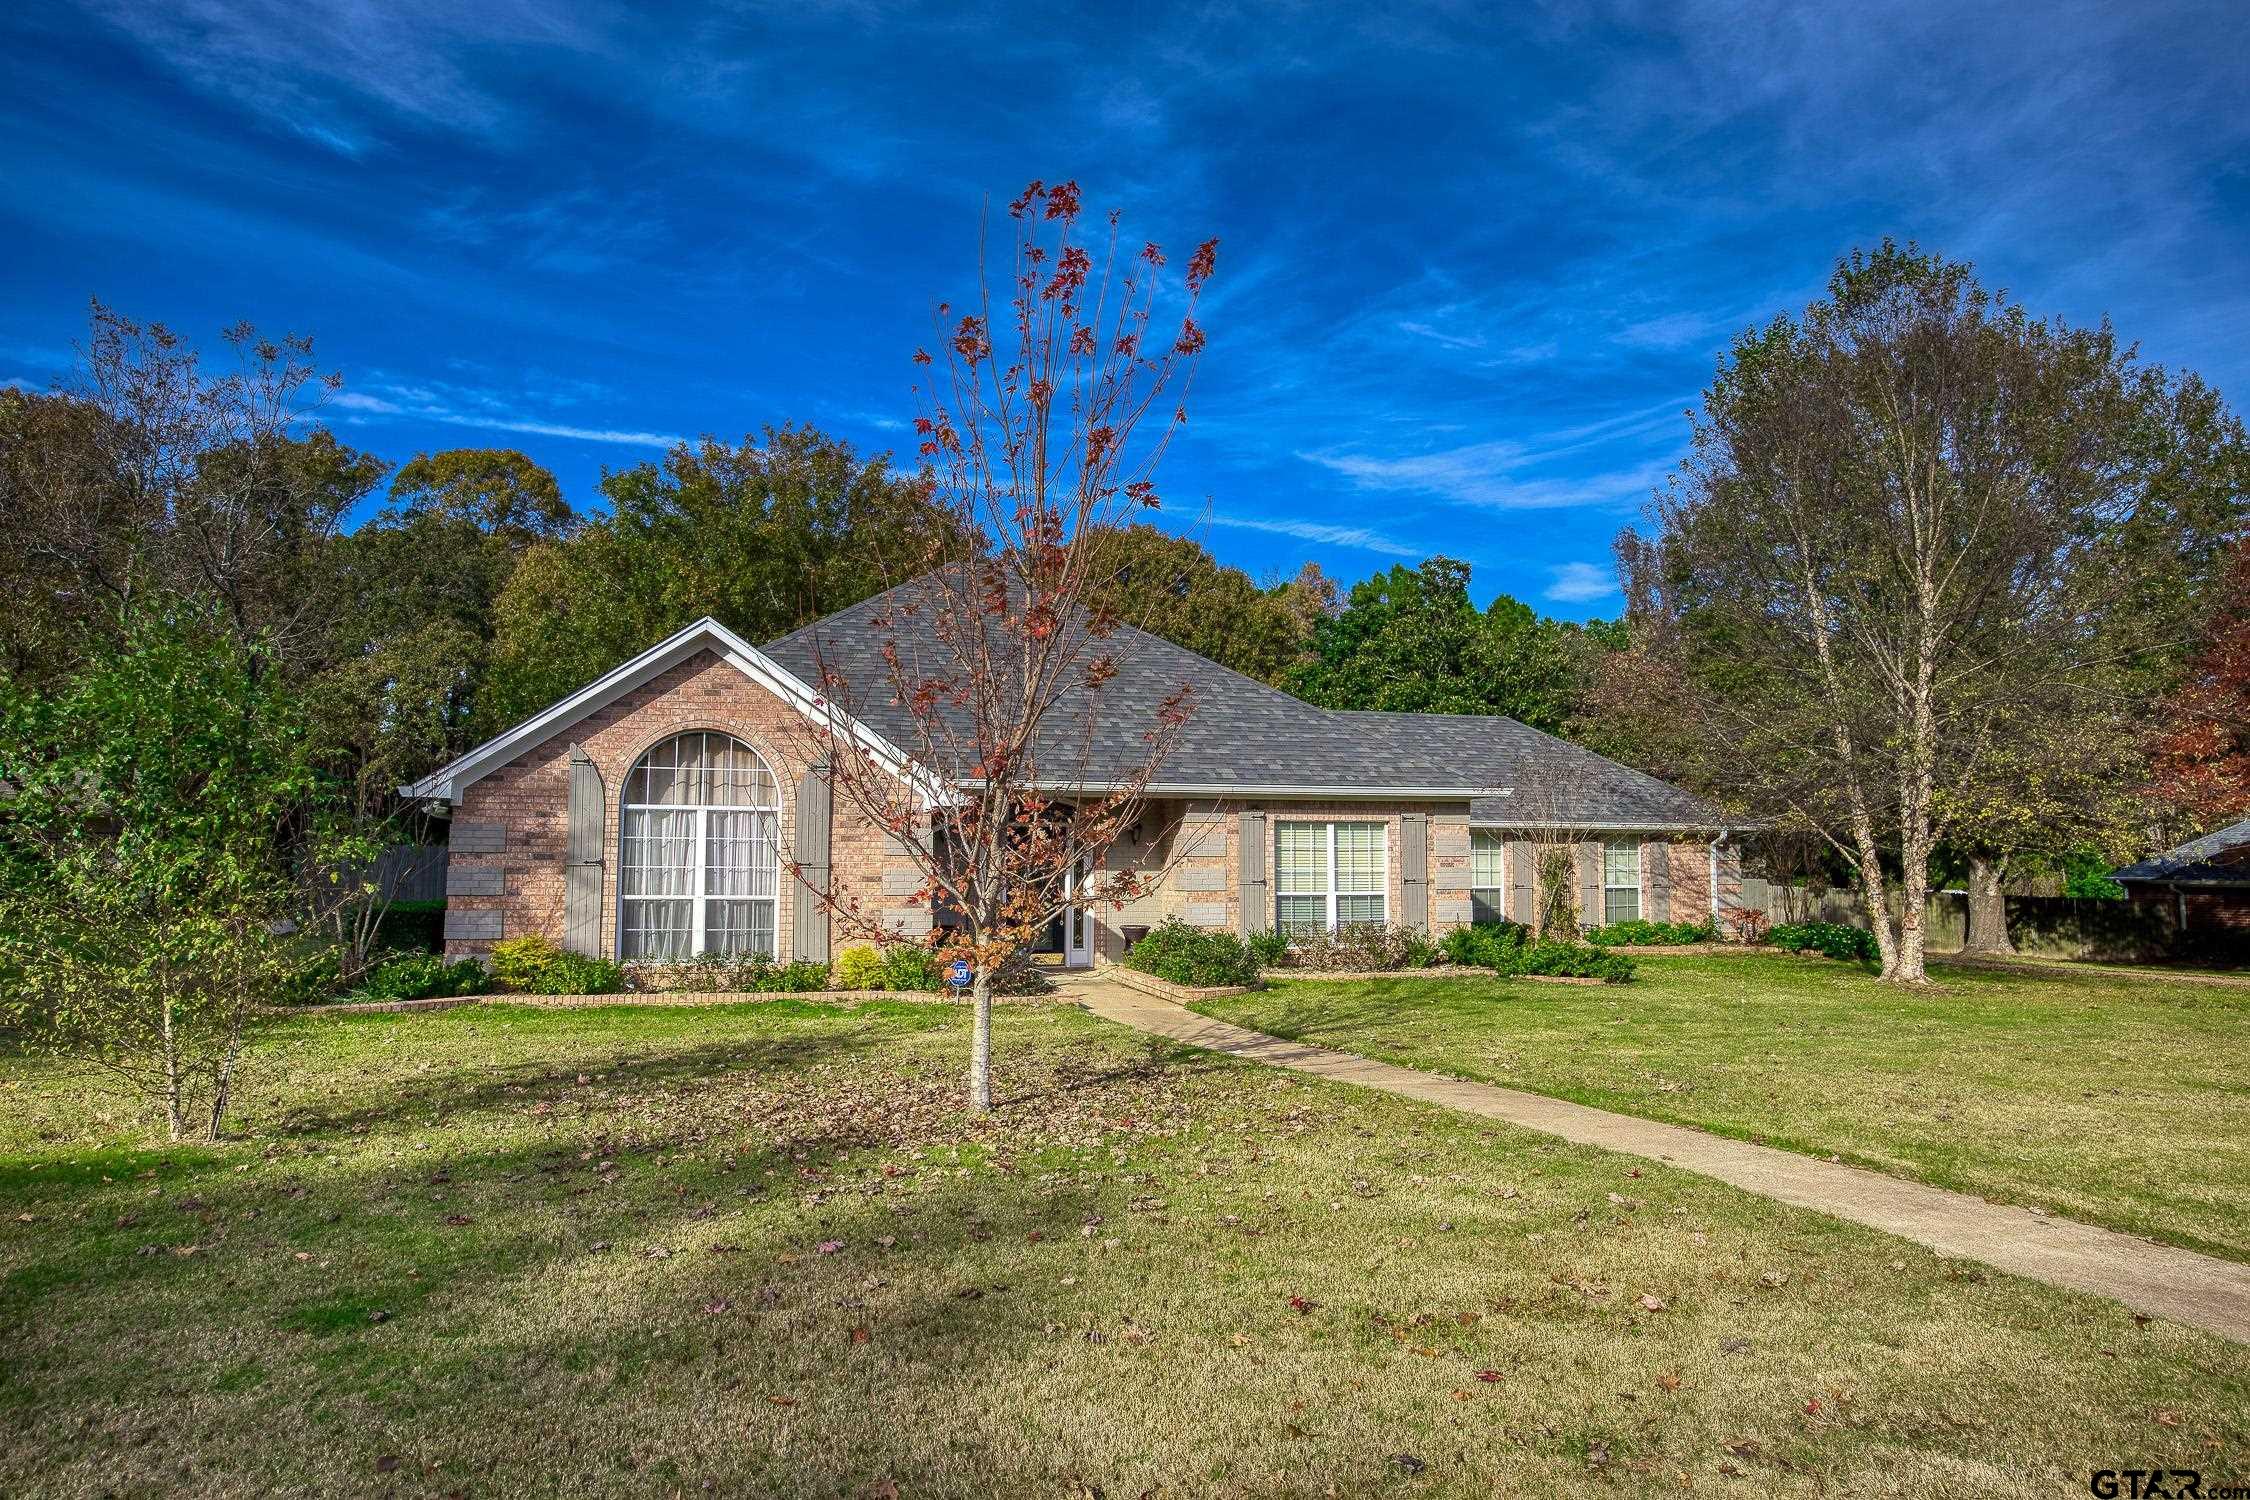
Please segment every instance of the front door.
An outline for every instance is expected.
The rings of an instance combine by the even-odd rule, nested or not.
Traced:
[[[1065,937],[1064,960],[1067,967],[1077,968],[1090,966],[1091,960],[1092,919],[1088,907],[1075,901],[1064,909],[1062,916]],[[1066,879],[1066,893],[1075,896],[1079,892],[1080,872],[1074,868]]]

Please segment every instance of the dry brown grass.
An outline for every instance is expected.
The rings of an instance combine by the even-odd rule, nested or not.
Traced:
[[[142,1122],[32,1064],[0,1065],[0,1493],[787,1495],[1326,1495],[1702,1489],[1722,1493],[2083,1494],[2089,1468],[2155,1461],[2250,1474],[2250,1358],[2224,1341],[1995,1274],[1691,1177],[1368,1093],[1167,1051],[1069,1009],[1002,1012],[1002,1112],[987,1122],[957,1109],[963,1030],[950,1008],[780,1004],[685,1011],[484,1009],[292,1024],[269,1044],[245,1139],[211,1151],[155,1147]]]

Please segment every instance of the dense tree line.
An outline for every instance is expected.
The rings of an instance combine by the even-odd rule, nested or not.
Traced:
[[[322,400],[338,381],[318,368],[310,343],[230,329],[219,373],[176,335],[96,305],[83,370],[60,391],[0,391],[0,517],[19,544],[1,556],[0,660],[21,690],[63,684],[155,600],[202,600],[304,703],[318,761],[367,816],[381,813],[392,790],[706,613],[753,641],[772,638],[901,581],[951,539],[920,478],[808,426],[778,426],[734,443],[710,437],[603,476],[596,506],[574,509],[552,474],[518,450],[473,448],[418,454],[398,466],[345,442],[322,421]],[[1598,656],[1622,643],[1615,628],[1550,621],[1506,595],[1480,611],[1470,600],[1468,565],[1441,557],[1340,589],[1314,565],[1264,584],[1218,562],[1196,540],[1139,523],[1118,528],[1103,548],[1101,595],[1119,616],[1257,679],[1333,707],[1510,714],[1558,732],[1577,722]]]

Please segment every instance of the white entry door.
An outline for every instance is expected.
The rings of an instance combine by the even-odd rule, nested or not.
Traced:
[[[1063,911],[1064,937],[1064,960],[1066,967],[1086,967],[1091,965],[1092,915],[1086,906],[1073,901]],[[1073,869],[1066,877],[1066,895],[1077,895],[1082,878],[1080,869]]]

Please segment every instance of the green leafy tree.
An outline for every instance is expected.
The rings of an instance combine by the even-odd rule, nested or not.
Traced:
[[[1310,701],[1334,708],[1412,712],[1506,715],[1551,733],[1569,726],[1587,690],[1594,665],[1609,643],[1602,633],[1541,617],[1519,601],[1503,594],[1481,613],[1469,598],[1469,565],[1441,555],[1411,569],[1401,565],[1354,585],[1340,611],[1317,621],[1313,660],[1293,675],[1292,688]]]
[[[951,522],[929,503],[924,486],[892,470],[884,458],[862,459],[850,444],[807,427],[781,427],[733,446],[710,438],[676,447],[662,460],[607,475],[601,487],[613,514],[588,524],[566,544],[534,547],[525,554],[497,602],[489,724],[505,724],[588,682],[633,653],[705,614],[754,641],[770,639],[900,582]]]
[[[1311,620],[1292,605],[1284,589],[1261,589],[1241,570],[1220,565],[1199,542],[1141,523],[1120,528],[1102,542],[1099,566],[1103,579],[1091,590],[1096,605],[1113,610],[1122,621],[1153,633],[1255,679],[1280,687],[1310,652]]]
[[[2186,636],[2182,618],[2244,511],[2241,427],[2202,383],[2143,365],[2110,331],[2041,321],[1976,282],[1968,266],[1888,243],[1840,262],[1821,301],[1737,339],[1705,394],[1690,460],[1652,509],[1653,536],[1620,538],[1636,645],[1668,670],[1666,709],[1690,729],[1700,782],[1755,813],[1818,831],[1853,870],[1888,980],[1924,981],[1924,909],[1933,853],[2003,787],[2011,754],[2051,767],[2100,756],[2098,704],[2129,698]]]
[[[301,711],[263,648],[242,646],[220,604],[159,597],[145,601],[83,669],[48,693],[0,686],[0,782],[11,788],[6,818],[0,821],[0,1021],[17,1044],[97,1065],[163,1106],[171,1136],[220,1136],[260,1008],[308,976],[320,953],[298,937],[349,891],[333,871],[365,865],[373,845],[351,836],[311,763]]]
[[[392,480],[391,504],[407,518],[434,515],[464,522],[478,533],[517,547],[533,541],[556,541],[568,535],[578,521],[552,473],[515,449],[459,449],[418,455],[400,468]]]

